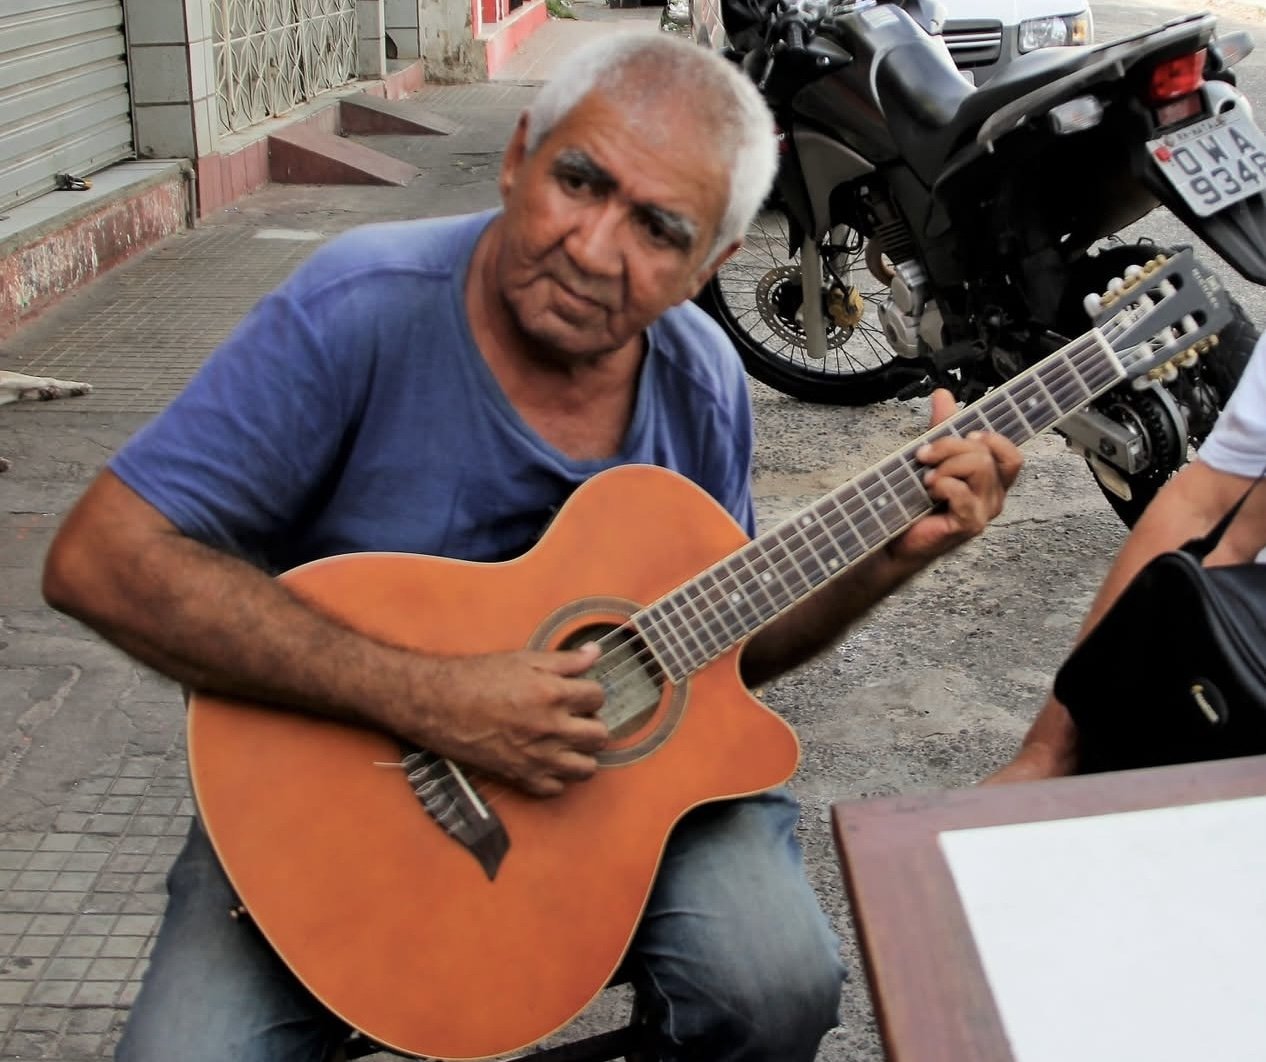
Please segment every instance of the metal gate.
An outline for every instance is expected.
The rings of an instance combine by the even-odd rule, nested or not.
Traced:
[[[122,0],[1,0],[0,5],[0,207],[12,205],[53,189],[57,172],[84,175],[133,154]]]
[[[220,130],[225,133],[242,130],[271,116],[282,114],[304,101],[356,78],[356,0],[212,0],[212,33],[216,64],[216,96]]]

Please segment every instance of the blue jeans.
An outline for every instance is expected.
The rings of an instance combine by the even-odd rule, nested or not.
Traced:
[[[811,1062],[823,1034],[836,1024],[842,972],[837,943],[806,879],[794,830],[799,809],[788,793],[779,791],[764,796],[698,808],[680,823],[670,839],[652,896],[630,953],[628,968],[636,985],[661,1016],[664,1058],[697,1062]],[[145,978],[115,1057],[118,1062],[324,1062],[347,1031],[291,975],[248,920],[233,920],[228,913],[238,902],[197,822],[169,875],[169,904]]]

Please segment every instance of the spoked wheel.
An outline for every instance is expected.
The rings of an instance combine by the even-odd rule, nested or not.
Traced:
[[[859,234],[841,226],[821,245],[822,283],[815,297],[820,301],[826,346],[823,358],[812,357],[806,329],[804,284],[799,250],[788,253],[788,220],[779,209],[761,212],[749,231],[744,245],[705,287],[696,301],[728,332],[751,376],[792,397],[825,404],[862,405],[885,400],[922,379],[925,372],[916,364],[897,355],[886,342],[877,310],[888,295],[888,287],[873,275],[866,262],[866,248]]]

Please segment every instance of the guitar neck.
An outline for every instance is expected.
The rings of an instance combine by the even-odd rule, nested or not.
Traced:
[[[737,645],[845,570],[888,542],[935,506],[921,482],[926,468],[914,455],[924,444],[949,435],[962,437],[973,431],[995,432],[1020,445],[1112,387],[1128,375],[1116,353],[1097,328],[1018,375],[899,451],[633,616],[632,622],[668,677],[677,683]]]

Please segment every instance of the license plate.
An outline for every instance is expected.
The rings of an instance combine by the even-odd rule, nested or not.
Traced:
[[[1206,217],[1253,195],[1266,191],[1266,138],[1246,113],[1233,111],[1204,120],[1148,143],[1152,158],[1189,207],[1197,216]]]

